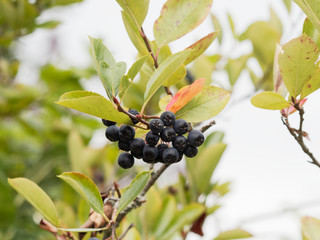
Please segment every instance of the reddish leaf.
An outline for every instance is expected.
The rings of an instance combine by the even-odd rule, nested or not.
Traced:
[[[296,110],[292,105],[287,108],[281,110],[281,114],[284,116],[288,116],[295,112]],[[302,107],[305,103],[307,100],[307,98],[304,99],[303,99],[299,102],[299,106]]]
[[[201,236],[203,236],[204,235],[202,230],[203,224],[205,220],[207,215],[206,215],[205,211],[193,224],[190,231],[195,233]]]
[[[194,97],[199,93],[200,93],[203,88],[205,83],[205,79],[202,78],[195,81],[195,82],[188,86],[186,86],[181,89],[176,93],[168,104],[166,108],[167,111],[171,111],[174,113],[175,113],[183,107]]]

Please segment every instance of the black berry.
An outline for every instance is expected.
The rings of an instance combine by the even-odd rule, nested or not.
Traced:
[[[205,138],[202,132],[198,130],[192,130],[188,135],[188,142],[191,146],[196,147],[198,147],[203,144],[203,143],[205,139]]]
[[[157,159],[156,157],[157,162],[161,162],[164,163],[162,159],[162,155],[163,151],[167,149],[169,147],[165,144],[160,144],[157,146],[158,152]]]
[[[177,149],[170,147],[168,149],[164,150],[162,154],[162,158],[164,163],[174,163],[178,161],[179,157],[179,153]]]
[[[111,121],[104,119],[102,119],[102,123],[106,126],[108,127],[116,124],[116,122]]]
[[[187,140],[184,136],[180,135],[178,136],[176,136],[172,143],[174,148],[176,148],[179,152],[183,152],[184,151],[188,144],[187,145]]]
[[[165,126],[170,126],[174,124],[175,122],[175,114],[173,112],[169,111],[166,111],[162,113],[160,117],[160,118],[163,122]]]
[[[119,139],[124,142],[130,142],[134,139],[135,133],[135,131],[133,127],[127,125],[123,125],[120,127],[119,134]]]
[[[139,116],[139,112],[137,110],[133,109],[132,110],[131,108],[127,111],[133,115],[137,116],[138,114]],[[139,122],[139,121],[135,119],[130,117],[133,123],[135,124]]]
[[[130,143],[121,141],[119,141],[118,144],[118,148],[121,150],[126,151],[130,151]]]
[[[149,124],[150,128],[153,133],[159,133],[163,130],[164,126],[164,122],[163,124],[162,120],[158,119],[152,119]]]
[[[128,153],[121,153],[118,159],[118,162],[119,166],[125,169],[131,168],[134,164],[134,159],[132,155]]]
[[[142,158],[143,154],[143,149],[145,145],[145,143],[143,139],[141,138],[135,138],[131,143],[130,145],[131,153],[133,156],[139,159]]]
[[[155,146],[158,142],[160,137],[159,136],[159,135],[154,133],[151,131],[149,131],[146,136],[146,138],[145,138],[147,143],[151,146]]]
[[[106,138],[111,141],[114,142],[118,141],[119,139],[119,128],[115,125],[111,125],[113,126],[110,126],[106,129],[105,134]]]
[[[145,145],[143,149],[143,161],[148,163],[152,163],[156,161],[155,160],[158,154],[158,149],[156,147],[148,146],[150,145]]]
[[[185,156],[190,157],[188,158],[192,158],[194,157],[198,154],[198,150],[197,148],[190,145],[188,145],[184,151]]]
[[[164,128],[162,132],[160,134],[161,139],[166,142],[170,142],[173,141],[174,137],[175,139],[176,133],[174,129],[170,127],[165,127],[167,128]]]
[[[177,134],[181,135],[187,133],[188,129],[188,127],[189,127],[187,122],[186,121],[182,119],[177,119],[179,120],[176,120],[173,127]]]

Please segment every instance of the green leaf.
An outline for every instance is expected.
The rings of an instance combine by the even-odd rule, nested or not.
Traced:
[[[102,62],[104,62],[110,67],[115,65],[116,63],[116,62],[111,53],[108,49],[102,42],[101,40],[96,39],[89,36],[90,41],[92,49],[92,53],[95,61],[95,63],[97,70],[99,70],[101,61]]]
[[[182,64],[170,77],[170,78],[166,80],[163,84],[163,86],[168,87],[176,84],[184,79],[186,75],[186,69],[184,64]]]
[[[214,240],[225,240],[240,239],[249,238],[253,236],[253,235],[248,232],[241,229],[233,229],[235,230],[231,230],[220,233]]]
[[[13,188],[20,194],[34,207],[50,222],[55,226],[59,226],[59,220],[58,216],[57,211],[54,204],[51,199],[37,184],[30,180],[25,178],[16,178],[10,179],[9,177],[8,181],[9,185]]]
[[[154,230],[155,228],[154,234],[156,237],[160,237],[163,233],[164,234],[165,229],[167,228],[177,212],[176,201],[174,197],[169,195],[164,202],[162,210],[160,215],[156,221]]]
[[[124,189],[120,200],[119,202],[118,213],[119,213],[127,207],[140,193],[146,185],[150,176],[150,172],[143,172],[139,174],[136,177],[127,188]]]
[[[198,1],[190,0],[168,0],[162,8],[160,17],[155,21],[153,30],[156,42],[160,47],[177,39],[183,36],[191,31],[199,25],[206,17],[209,13],[212,5],[212,0],[196,0]]]
[[[68,137],[68,156],[71,163],[72,170],[79,172],[82,170],[82,167],[81,160],[79,164],[79,158],[80,160],[83,153],[84,145],[84,144],[82,139],[80,135],[77,131],[73,130],[74,131],[71,131]]]
[[[207,86],[188,103],[182,108],[176,112],[176,118],[184,119],[189,122],[199,122],[207,120],[215,116],[225,107],[228,102],[230,98],[230,93],[220,88],[213,86]]]
[[[134,0],[136,1],[128,0],[116,0],[118,3],[122,8],[131,18],[137,25],[137,26],[141,26],[147,14],[149,6],[149,0]]]
[[[304,217],[302,218],[301,219],[301,226],[302,230],[303,240],[318,240],[320,235],[320,220],[310,217]]]
[[[303,35],[290,41],[283,46],[283,53],[279,55],[278,61],[279,67],[283,81],[291,96],[296,97],[299,95],[305,83],[309,80],[313,73],[316,67],[315,62],[319,55],[319,49],[316,45],[311,38],[304,34]]]
[[[139,72],[146,61],[150,55],[150,54],[147,55],[142,57],[137,60],[131,67],[128,72],[127,76],[132,80],[134,80],[134,79]]]
[[[124,75],[126,71],[126,63],[122,62],[119,62],[112,66],[108,66],[106,62],[100,62],[99,66],[101,74],[101,80],[105,89],[106,89],[109,99],[113,99],[113,96],[117,96],[119,89],[121,80]]]
[[[71,232],[77,232],[81,233],[90,232],[96,232],[105,230],[111,227],[109,226],[102,228],[58,228],[59,230]]]
[[[193,49],[193,50],[185,61],[184,64],[184,65],[188,65],[190,63],[195,59],[201,55],[211,44],[214,41],[218,34],[218,32],[213,32],[209,34],[196,42],[187,48],[188,49]]]
[[[66,107],[101,118],[105,119],[119,123],[128,124],[132,124],[131,119],[125,114],[117,111],[114,106],[113,103],[97,93],[85,91],[71,91],[73,92],[68,92],[62,95],[57,103]]]
[[[311,77],[310,80],[307,81],[303,87],[301,92],[301,96],[300,99],[304,99],[307,96],[320,88],[320,68],[319,63],[317,68]]]
[[[226,148],[226,144],[222,143],[218,143],[207,147],[201,150],[197,156],[193,158],[187,158],[186,161],[188,173],[190,174],[192,184],[194,184],[197,192],[202,193],[208,193],[210,185],[210,181],[222,155]]]
[[[228,18],[229,25],[231,29],[233,37],[236,39],[238,38],[238,37],[235,31],[235,27],[234,22],[230,13],[227,14]]]
[[[318,1],[319,0],[294,0],[294,1],[304,12],[307,16],[311,22],[317,29],[320,33],[320,5]]]
[[[291,12],[291,0],[283,0],[283,2],[286,8],[289,13]]]
[[[236,59],[229,59],[229,60],[225,68],[227,72],[229,77],[229,81],[231,86],[234,86],[242,71],[245,67],[248,59],[253,55],[249,54],[248,55],[244,55]]]
[[[140,33],[140,29],[134,22],[130,17],[128,14],[123,11],[121,12],[123,21],[128,35],[131,41],[136,48],[143,56],[148,54],[149,53],[144,41]]]
[[[186,225],[192,224],[204,211],[205,209],[203,205],[197,203],[193,203],[186,206],[181,210],[177,212],[175,216],[164,231],[161,236],[159,236],[155,239],[169,239],[169,237],[178,232]]]
[[[183,63],[188,56],[190,54],[191,50],[185,50],[180,52],[179,52],[168,57],[154,72],[151,76],[147,84],[146,89],[144,96],[145,101],[143,106],[142,109],[143,109],[151,98],[162,85],[168,80]]]
[[[218,31],[217,39],[218,37],[219,44],[221,44],[223,35],[222,28],[220,23],[216,16],[213,14],[211,14],[211,20],[214,26],[214,28],[216,31],[217,33]]]
[[[264,109],[273,110],[280,110],[286,108],[290,106],[290,104],[288,101],[287,102],[283,96],[277,93],[273,92],[262,92],[257,94],[251,98],[251,103],[256,107]]]
[[[310,38],[312,38],[315,43],[317,44],[318,48],[320,48],[320,32],[314,26],[308,18],[306,18],[303,25],[303,33],[307,34]]]
[[[37,25],[37,29],[38,28],[53,29],[57,27],[59,25],[60,25],[61,22],[59,21],[48,21]]]
[[[90,178],[83,174],[76,172],[66,172],[57,176],[67,183],[78,193],[87,201],[92,209],[96,212],[107,218],[104,212],[104,208],[101,196],[97,186],[95,184]]]

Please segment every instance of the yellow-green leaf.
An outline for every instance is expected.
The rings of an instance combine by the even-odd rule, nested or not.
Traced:
[[[241,239],[253,237],[253,235],[246,231],[241,229],[233,229],[235,230],[231,230],[220,233],[214,240],[224,240]]]
[[[177,212],[175,216],[161,235],[156,238],[160,240],[169,239],[169,237],[178,232],[186,225],[191,224],[203,213],[205,209],[204,206],[198,203],[191,203],[183,208],[183,209]]]
[[[311,22],[318,30],[320,33],[320,5],[318,0],[294,0],[294,1],[304,12],[310,20]]]
[[[291,96],[296,97],[300,94],[302,89],[304,85],[311,77],[316,67],[315,62],[319,55],[319,49],[316,45],[311,38],[304,34],[303,35],[290,41],[282,47],[283,49],[283,53],[279,55],[278,62],[281,75],[286,87],[289,92]]]
[[[245,67],[248,59],[251,57],[251,54],[246,54],[248,55],[244,55],[236,59],[229,59],[229,60],[225,68],[226,68],[227,73],[228,73],[230,85],[233,86],[236,82],[236,81],[239,77],[242,71]]]
[[[98,188],[95,184],[90,178],[83,174],[76,172],[66,172],[57,176],[67,183],[78,193],[88,202],[92,209],[106,218],[107,218],[104,212],[103,204],[101,196]]]
[[[143,56],[148,54],[149,53],[144,41],[140,33],[140,29],[134,22],[126,12],[123,11],[121,12],[122,16],[123,22],[125,26],[127,33],[131,41],[136,48],[142,55]]]
[[[147,183],[150,176],[150,172],[143,172],[139,174],[136,177],[127,188],[124,189],[121,197],[119,203],[118,209],[118,213],[119,213],[127,207],[141,192]]]
[[[56,103],[72,109],[98,117],[119,123],[132,124],[131,119],[125,114],[117,111],[114,106],[113,103],[97,93],[85,91],[74,91],[70,92],[64,93]]]
[[[190,63],[195,59],[201,55],[211,44],[214,41],[218,34],[218,32],[213,32],[209,34],[196,42],[187,48],[188,49],[193,49],[193,50],[185,61],[184,64],[186,65]]]
[[[174,217],[177,211],[176,201],[174,197],[169,195],[168,196],[164,202],[163,207],[161,213],[155,223],[154,234],[156,236],[160,236],[165,232],[163,231],[167,228]]]
[[[309,37],[313,39],[313,40],[317,45],[320,49],[320,33],[318,29],[316,28],[315,27],[308,18],[306,18],[303,25],[303,33],[307,34]]]
[[[190,53],[191,50],[185,50],[180,52],[179,52],[168,57],[154,72],[151,76],[147,84],[146,89],[144,96],[145,101],[142,109],[143,109],[151,98],[162,85],[168,80],[183,63]]]
[[[288,101],[287,102],[283,96],[277,93],[273,92],[262,92],[257,94],[251,98],[251,103],[256,107],[264,109],[275,110],[280,110],[286,108],[290,106],[290,104]]]
[[[184,119],[189,122],[199,122],[207,120],[215,116],[225,107],[228,102],[230,98],[230,93],[220,88],[213,86],[205,86],[199,94],[194,97],[191,101],[178,111],[176,113],[176,118]]]
[[[220,142],[216,144],[211,145],[201,150],[197,156],[193,158],[187,158],[186,161],[188,172],[190,175],[192,182],[196,189],[200,193],[208,193],[210,185],[210,181],[213,174],[217,166],[222,155],[226,148],[226,144]]]
[[[160,17],[155,21],[153,30],[156,42],[160,47],[177,39],[183,36],[191,31],[199,25],[206,17],[209,13],[212,5],[212,0],[168,0],[162,8]]]
[[[303,87],[301,93],[301,99],[305,98],[307,96],[313,92],[319,89],[320,87],[320,67],[318,63],[318,66],[310,79],[310,80],[307,81]]]
[[[59,226],[59,220],[56,208],[50,197],[40,188],[37,184],[30,180],[25,178],[14,178],[10,179],[9,177],[8,182],[11,187],[12,187],[20,194],[34,207],[43,215],[46,220],[47,220],[55,226]]]
[[[136,1],[130,0],[116,0],[118,3],[122,8],[132,19],[138,26],[141,26],[147,14],[149,5],[149,0],[134,0]]]
[[[213,14],[211,14],[211,20],[213,24],[215,31],[219,32],[218,33],[217,37],[218,39],[220,45],[222,41],[223,33],[222,28],[220,23],[216,16]]]
[[[301,218],[301,226],[302,230],[303,240],[318,240],[320,235],[320,220],[317,219],[312,217],[305,217]]]

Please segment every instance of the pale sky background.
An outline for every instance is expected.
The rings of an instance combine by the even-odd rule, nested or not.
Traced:
[[[320,218],[320,169],[308,163],[308,158],[282,124],[279,112],[257,109],[250,104],[250,98],[238,101],[254,91],[247,73],[243,73],[237,83],[230,102],[224,111],[215,118],[217,125],[212,129],[225,131],[225,142],[229,145],[215,173],[214,180],[225,181],[232,181],[231,192],[219,202],[224,206],[216,214],[205,222],[205,240],[211,240],[218,232],[240,226],[254,234],[254,240],[301,239],[300,226],[300,217],[307,215]],[[18,76],[20,81],[26,83],[34,83],[37,78],[36,68],[48,61],[48,54],[53,38],[59,43],[57,50],[49,59],[62,67],[84,67],[92,61],[88,50],[89,46],[88,35],[102,38],[105,44],[112,52],[117,61],[125,61],[130,65],[135,59],[136,51],[128,37],[121,19],[120,8],[114,0],[87,0],[82,3],[69,7],[52,9],[44,14],[40,20],[59,19],[64,23],[53,31],[38,30],[33,34],[21,39],[17,53],[23,64]],[[284,34],[281,44],[301,34],[304,15],[297,6],[293,3],[291,16],[286,12],[283,2],[279,0],[215,0],[211,11],[218,16],[224,27],[225,43],[222,53],[235,58],[251,50],[250,43],[234,52],[230,52],[233,42],[227,23],[227,12],[233,16],[237,33],[242,33],[253,21],[268,20],[270,5],[276,12],[284,23]],[[319,107],[320,95],[318,91],[311,95],[305,106],[305,115],[304,130],[309,133],[311,141],[307,143],[314,155],[320,159],[320,147]],[[174,53],[181,50],[212,31],[213,28],[209,17],[200,27],[183,38],[171,44]],[[152,29],[154,20],[159,16],[164,0],[150,0],[149,13],[143,26],[149,39],[153,39]],[[104,90],[97,78],[85,85],[88,89],[104,94]],[[101,147],[105,142],[102,130],[93,138],[92,145]],[[227,75],[217,72],[213,77],[221,82],[227,82]],[[215,41],[206,53],[213,53],[217,51],[219,45]],[[173,178],[178,174],[171,170],[161,180]],[[298,122],[296,116],[292,116],[292,126]],[[190,234],[189,240],[201,238]],[[175,169],[181,170],[182,166],[178,164]],[[292,27],[292,21],[297,24]]]

